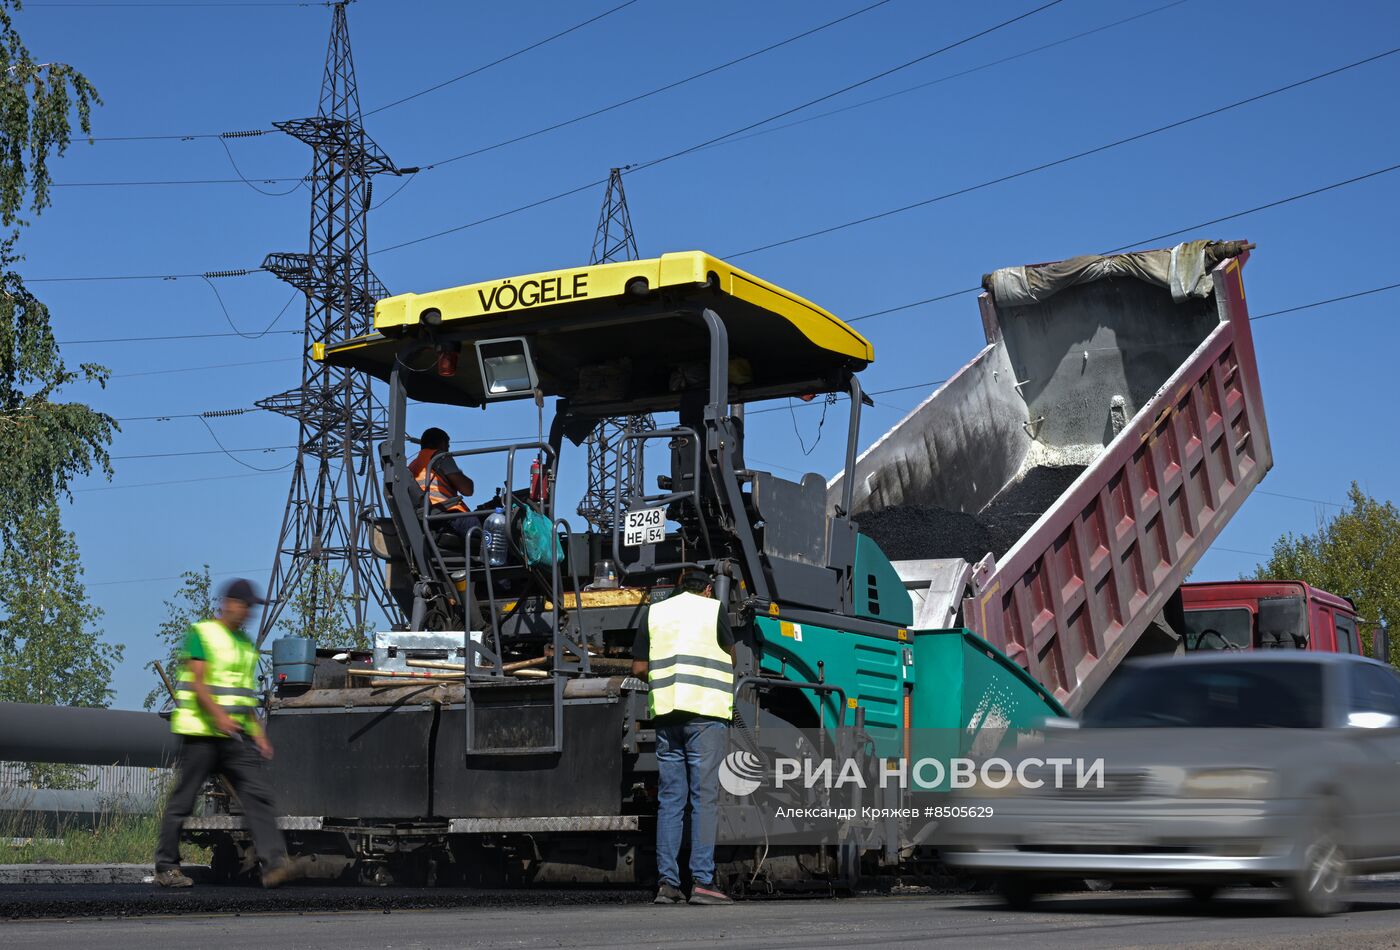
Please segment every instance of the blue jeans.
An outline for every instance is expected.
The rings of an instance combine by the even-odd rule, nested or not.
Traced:
[[[714,846],[717,822],[718,769],[724,754],[728,722],[698,716],[694,720],[656,727],[656,753],[659,777],[656,857],[660,882],[679,887],[678,858],[688,797],[690,808],[690,851],[689,866],[693,883],[711,885],[714,878]]]

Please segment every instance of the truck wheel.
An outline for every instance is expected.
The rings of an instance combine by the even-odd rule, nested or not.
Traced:
[[[1344,852],[1329,822],[1317,826],[1306,838],[1302,850],[1302,867],[1286,881],[1290,896],[1290,901],[1295,912],[1305,916],[1325,916],[1337,913],[1346,907],[1349,866]]]
[[[1030,877],[1009,875],[1001,878],[998,882],[997,889],[1007,906],[1014,910],[1026,910],[1034,903],[1039,891],[1036,881]]]

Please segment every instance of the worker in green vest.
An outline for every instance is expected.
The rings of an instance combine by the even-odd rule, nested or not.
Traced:
[[[256,686],[258,649],[242,628],[254,606],[266,603],[248,580],[239,578],[227,583],[221,591],[219,617],[191,625],[182,652],[176,692],[176,706],[171,717],[172,731],[181,736],[177,782],[166,807],[155,857],[156,882],[163,887],[190,887],[193,881],[180,868],[179,835],[208,776],[218,772],[230,781],[238,797],[257,854],[262,862],[262,884],[274,888],[292,878],[295,865],[288,859],[283,835],[277,828],[272,793],[261,762],[273,758],[273,749],[256,714],[260,699]]]
[[[657,865],[660,882],[655,904],[678,904],[686,899],[680,888],[678,859],[688,798],[690,813],[690,904],[728,904],[733,902],[715,883],[714,846],[717,825],[718,769],[725,753],[727,731],[733,709],[733,637],[723,605],[714,599],[710,576],[694,570],[682,578],[680,592],[643,610],[633,651],[632,674],[649,678],[649,713],[655,730],[658,773]]]

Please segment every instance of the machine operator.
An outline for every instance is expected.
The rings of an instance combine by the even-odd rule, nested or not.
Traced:
[[[428,495],[432,512],[438,514],[448,513],[456,515],[448,523],[450,528],[465,539],[469,531],[481,524],[480,519],[471,513],[463,500],[474,493],[474,482],[463,473],[451,457],[443,458],[429,470],[429,465],[436,456],[450,451],[450,438],[444,430],[432,426],[425,430],[419,440],[420,450],[408,466],[420,489]]]

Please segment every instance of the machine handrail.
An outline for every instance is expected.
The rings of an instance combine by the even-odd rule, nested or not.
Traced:
[[[566,636],[560,622],[561,603],[562,599],[560,557],[551,556],[552,584],[555,594],[551,599],[553,619],[553,654],[552,663],[554,672],[586,675],[590,672],[589,653],[583,638],[583,627],[581,619],[583,593],[576,564],[571,560],[569,566],[575,597],[575,608],[569,614],[569,625],[576,633]],[[557,538],[559,527],[563,528],[564,543],[562,547],[566,556],[570,546],[571,528],[567,520],[560,517],[552,522],[552,532]],[[574,664],[564,660],[564,655],[570,648],[578,659]]]
[[[494,585],[489,558],[482,559],[486,575],[487,594],[494,653],[487,652],[484,644],[478,645],[471,640],[471,616],[475,598],[472,582],[472,562],[469,555],[466,560],[463,608],[465,671],[466,679],[483,678],[482,674],[475,674],[475,665],[473,661],[478,654],[485,655],[490,662],[491,668],[484,678],[497,679],[504,677],[504,662],[494,594]],[[465,542],[469,552],[472,536],[484,533],[482,526],[475,526],[468,531]]]
[[[691,427],[678,426],[669,428],[635,432],[625,431],[616,446],[616,469],[620,471],[622,455],[625,445],[653,439],[689,436],[692,441],[696,486],[690,490],[665,492],[655,495],[643,494],[628,496],[629,511],[639,503],[644,506],[669,505],[689,498],[692,502],[709,555],[714,556],[709,541],[708,528],[703,509],[699,502],[699,482],[701,475],[700,434]],[[634,573],[634,565],[625,564],[618,555],[622,548],[623,527],[622,484],[619,478],[614,490],[612,529],[612,547],[619,569],[623,575]],[[637,571],[664,572],[704,567],[699,561],[681,561],[657,565],[641,563],[635,566]],[[638,448],[633,470],[640,475],[644,473],[643,454]]]

